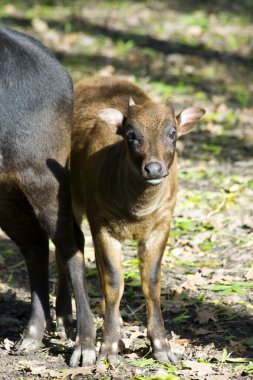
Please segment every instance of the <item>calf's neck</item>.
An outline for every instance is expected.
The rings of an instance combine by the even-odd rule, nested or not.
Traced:
[[[75,88],[75,103],[72,142],[71,165],[71,183],[73,208],[76,220],[80,226],[83,215],[86,214],[90,225],[95,249],[96,260],[100,275],[104,300],[104,317],[103,340],[98,360],[105,359],[115,365],[118,361],[118,343],[120,335],[119,307],[124,285],[121,263],[121,244],[126,239],[136,239],[138,243],[138,253],[142,287],[147,305],[148,324],[147,329],[156,358],[161,362],[176,361],[166,337],[160,306],[160,293],[161,263],[170,230],[170,225],[176,200],[177,186],[177,167],[176,142],[178,137],[191,131],[194,126],[204,113],[203,109],[196,107],[187,108],[178,113],[168,101],[164,106],[152,102],[140,88],[126,81],[115,78],[100,77],[81,81]]]

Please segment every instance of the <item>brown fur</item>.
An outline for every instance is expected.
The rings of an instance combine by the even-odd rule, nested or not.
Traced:
[[[113,364],[117,363],[117,346],[120,332],[119,317],[119,304],[123,292],[124,282],[121,270],[121,243],[126,239],[136,239],[138,243],[138,251],[143,292],[147,302],[148,320],[148,334],[152,342],[156,358],[161,361],[175,360],[167,342],[160,307],[160,282],[161,262],[169,234],[171,220],[176,201],[177,183],[177,158],[173,141],[166,135],[175,127],[178,134],[189,132],[198,119],[203,115],[204,111],[196,108],[189,109],[177,116],[171,106],[155,104],[136,86],[126,81],[114,78],[95,78],[81,81],[75,88],[75,104],[72,140],[71,171],[71,181],[74,213],[79,225],[85,213],[90,225],[94,243],[97,263],[100,274],[105,305],[104,335],[100,358],[105,358]],[[111,124],[109,128],[99,115],[99,111],[113,108],[121,112],[125,119],[115,125]],[[149,182],[151,174],[146,170],[148,163],[159,162],[162,179],[160,184],[153,186]],[[127,142],[128,133],[132,131],[132,125],[134,131],[140,134],[139,147],[135,147],[136,142]],[[129,97],[134,99],[135,105],[129,106]],[[161,174],[155,173],[151,182]],[[194,120],[190,120],[189,114]]]

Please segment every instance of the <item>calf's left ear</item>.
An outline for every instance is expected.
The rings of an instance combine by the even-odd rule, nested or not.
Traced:
[[[108,108],[104,109],[101,109],[98,113],[99,118],[105,122],[110,128],[114,133],[122,134],[120,132],[120,130],[122,125],[123,119],[124,118],[122,113],[118,110],[113,108]]]
[[[189,133],[194,127],[201,117],[205,114],[205,110],[201,108],[197,107],[191,107],[185,109],[176,116],[178,122],[177,133],[178,137],[185,134]]]

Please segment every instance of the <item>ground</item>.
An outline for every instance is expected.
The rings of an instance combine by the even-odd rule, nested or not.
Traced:
[[[2,232],[0,239],[0,379],[45,379],[49,378],[120,379],[249,379],[253,377],[253,308],[252,304],[253,290],[253,116],[252,99],[253,85],[252,2],[245,0],[239,2],[190,0],[146,1],[46,1],[41,4],[33,0],[10,2],[2,0],[0,8],[1,24],[23,31],[39,39],[52,50],[71,74],[75,82],[90,75],[120,75],[138,84],[154,99],[162,102],[168,97],[186,105],[197,105],[206,109],[206,115],[194,132],[182,138],[178,144],[180,185],[171,235],[163,262],[163,278],[161,302],[165,324],[171,344],[180,359],[177,365],[160,365],[153,360],[145,329],[146,317],[145,305],[140,286],[134,240],[126,242],[123,263],[126,281],[126,286],[121,306],[125,335],[121,342],[122,363],[118,369],[109,368],[106,363],[99,368],[67,369],[74,341],[66,340],[52,332],[45,337],[45,349],[28,356],[16,355],[14,344],[20,337],[28,319],[30,302],[29,285],[24,260],[14,245]],[[100,289],[95,265],[93,248],[87,222],[83,226],[86,238],[86,271],[88,292],[98,331],[98,347],[101,333]],[[50,274],[52,317],[54,312],[55,290],[57,279],[52,247]]]

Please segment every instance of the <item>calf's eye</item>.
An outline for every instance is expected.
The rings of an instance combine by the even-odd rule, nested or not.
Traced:
[[[129,141],[137,139],[136,138],[136,134],[135,136],[134,132],[129,132],[127,135],[128,142]]]
[[[128,132],[126,136],[127,138],[127,142],[128,140],[129,145],[133,146],[138,147],[141,145],[141,140],[136,136],[134,132]]]
[[[176,131],[174,130],[170,130],[168,133],[168,137],[173,140],[175,139],[176,135]]]

